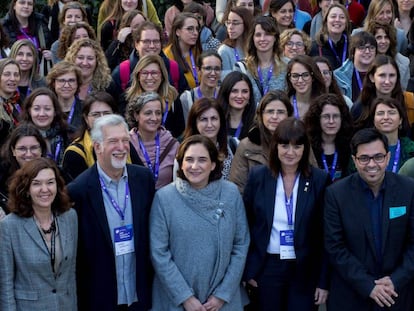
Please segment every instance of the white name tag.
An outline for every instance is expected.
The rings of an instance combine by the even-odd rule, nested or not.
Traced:
[[[296,259],[296,257],[294,247],[294,231],[292,230],[284,230],[280,231],[280,259]]]
[[[116,256],[118,256],[134,252],[134,248],[133,229],[132,224],[128,225],[115,228],[114,230],[115,252]]]

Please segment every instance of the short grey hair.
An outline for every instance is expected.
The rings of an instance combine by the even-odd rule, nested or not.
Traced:
[[[95,121],[91,130],[91,138],[93,142],[101,143],[104,139],[103,134],[103,128],[106,126],[115,126],[122,125],[124,126],[126,131],[128,132],[128,126],[123,117],[119,115],[113,114],[109,114],[111,115],[106,115],[99,118]]]
[[[155,101],[159,101],[161,105],[161,111],[163,114],[163,105],[161,96],[158,93],[154,92],[144,92],[129,102],[127,106],[125,117],[129,126],[132,128],[138,126],[137,122],[134,115],[135,113],[139,114],[139,113],[148,102]]]

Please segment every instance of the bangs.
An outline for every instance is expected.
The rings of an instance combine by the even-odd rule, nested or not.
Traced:
[[[299,120],[293,120],[293,122],[285,123],[286,122],[281,122],[276,130],[275,134],[277,137],[277,144],[284,144],[301,145],[305,145],[308,141],[305,129],[302,122],[295,122]]]

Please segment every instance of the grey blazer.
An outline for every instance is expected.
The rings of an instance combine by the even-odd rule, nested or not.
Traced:
[[[0,222],[0,311],[11,311],[27,310],[36,311],[77,311],[75,269],[76,269],[77,231],[77,216],[75,210],[72,209],[57,217],[57,221],[60,234],[60,241],[62,252],[62,260],[56,278],[52,270],[50,255],[42,238],[33,217],[27,218],[20,217],[11,213]]]

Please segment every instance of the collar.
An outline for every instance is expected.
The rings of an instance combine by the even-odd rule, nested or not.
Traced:
[[[128,177],[126,166],[125,166],[121,177],[119,181],[114,180],[106,174],[102,168],[100,166],[98,162],[96,162],[97,166],[98,173],[103,179],[106,185],[117,184],[122,180],[122,181],[126,181]]]

